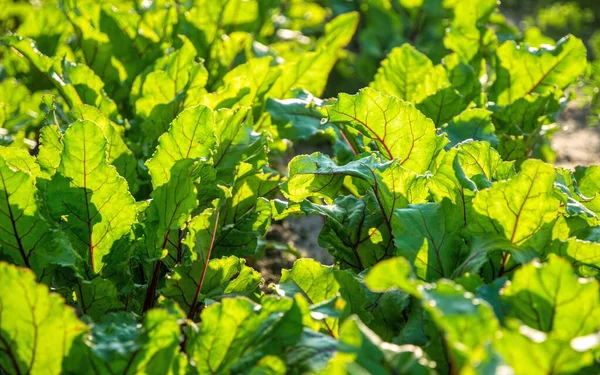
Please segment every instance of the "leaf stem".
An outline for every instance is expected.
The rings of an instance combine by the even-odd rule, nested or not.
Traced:
[[[147,289],[147,291],[144,302],[143,309],[144,313],[153,307],[159,278],[162,265],[162,260],[158,259],[156,262],[152,277],[151,282]],[[163,242],[161,249],[164,249],[169,241],[170,231],[168,231]]]
[[[212,252],[214,246],[220,214],[220,211],[217,211],[210,245],[206,258],[203,270],[200,281],[198,285],[197,289],[188,314],[188,319],[193,319],[196,313],[198,300],[205,278],[209,262]]]

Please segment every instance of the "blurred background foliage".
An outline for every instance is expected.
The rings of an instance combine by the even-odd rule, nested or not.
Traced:
[[[600,87],[600,2],[596,0],[581,0],[571,1],[549,0],[503,0],[500,8],[519,25],[522,30],[529,30],[529,32],[540,32],[554,39],[559,38],[566,33],[571,33],[583,39],[588,48],[588,57],[592,63],[589,66],[588,74],[580,84],[582,96],[582,104],[590,108],[589,126],[597,125],[600,120],[600,97],[599,93]]]
[[[443,45],[443,39],[446,32],[452,25],[453,17],[448,5],[460,0],[260,0],[264,9],[279,8],[279,12],[266,14],[272,18],[272,30],[257,30],[255,37],[260,42],[268,43],[277,40],[296,40],[295,48],[308,49],[312,42],[323,34],[325,23],[335,16],[352,11],[360,12],[361,18],[358,30],[333,71],[323,97],[334,97],[340,92],[354,93],[371,82],[381,62],[393,48],[409,42],[426,55],[436,64],[449,52]],[[600,119],[600,8],[598,0],[501,0],[499,9],[490,16],[489,24],[497,36],[488,40],[490,52],[498,43],[512,39],[536,46],[543,44],[553,44],[562,36],[572,34],[582,39],[586,44],[590,61],[588,72],[579,82],[576,89],[580,104],[590,113],[588,125],[596,125]],[[12,30],[30,37],[46,48],[42,52],[48,55],[60,55],[64,45],[74,41],[64,39],[65,33],[60,32],[62,27],[70,27],[56,6],[59,0],[0,0],[0,35]],[[184,6],[193,0],[121,0],[118,4],[136,9],[147,7],[158,7],[171,3]],[[34,7],[55,7],[55,17],[50,11],[36,13],[45,18],[38,20],[33,17],[24,17]],[[50,36],[41,31],[42,26],[57,31]],[[45,82],[35,80],[42,86],[33,89],[44,88]],[[12,69],[5,62],[4,69]],[[0,82],[4,74],[0,69]],[[40,41],[39,38],[54,39]]]

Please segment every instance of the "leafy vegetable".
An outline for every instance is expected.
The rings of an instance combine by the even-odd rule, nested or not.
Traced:
[[[562,374],[599,373],[600,180],[599,167],[555,168],[550,143],[555,124],[587,69],[587,43],[571,35],[557,41],[544,33],[551,18],[539,16],[543,28],[520,30],[509,23],[493,0],[305,1],[252,0],[108,2],[62,1],[2,3],[0,61],[0,374],[474,374],[479,373]],[[295,229],[288,216],[321,216],[323,226],[310,235],[333,257],[332,265],[301,257],[277,228]]]

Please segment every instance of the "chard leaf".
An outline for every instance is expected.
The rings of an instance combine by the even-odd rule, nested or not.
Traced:
[[[541,371],[577,372],[594,362],[592,348],[586,345],[579,347],[578,342],[589,342],[589,335],[597,332],[600,313],[598,282],[577,278],[567,260],[550,255],[548,263],[543,264],[533,262],[516,271],[512,281],[504,290],[501,297],[502,301],[508,308],[507,315],[520,320],[524,325],[514,322],[497,341],[496,346],[509,365],[517,371],[529,371],[534,368]],[[536,361],[530,361],[517,353],[525,347],[531,349]]]
[[[327,249],[342,266],[361,271],[374,265],[387,254],[393,251],[390,247],[392,246],[391,235],[385,224],[385,220],[374,196],[370,194],[361,199],[353,196],[343,196],[336,198],[332,205],[318,205],[305,201],[301,205],[302,211],[308,214],[319,214],[325,217],[325,223],[319,235],[319,245]]]
[[[170,181],[171,177],[171,170],[177,161],[188,159],[196,159],[200,158],[209,159],[216,142],[214,133],[215,125],[213,114],[209,108],[202,106],[197,106],[184,111],[172,122],[168,132],[163,134],[159,139],[157,148],[151,159],[146,162],[150,174],[152,178],[152,183],[155,189]]]
[[[474,298],[472,294],[466,292],[459,286],[448,280],[441,280],[435,284],[429,284],[416,282],[410,264],[406,259],[399,257],[382,261],[370,270],[365,279],[367,286],[373,290],[383,292],[393,287],[408,292],[420,301],[423,307],[431,316],[435,324],[444,333],[443,344],[445,353],[434,353],[438,356],[445,357],[450,371],[473,371],[475,367],[494,366],[495,354],[490,346],[499,328],[499,323],[491,307],[484,301]]]
[[[77,280],[76,283],[78,284],[75,290],[76,299],[83,313],[96,320],[110,312],[124,310],[124,305],[119,299],[117,287],[112,281],[99,277],[90,281],[84,280]]]
[[[61,155],[64,147],[62,139],[63,135],[58,127],[53,125],[43,127],[40,131],[40,142],[39,151],[35,162],[40,166],[41,173],[41,177],[48,179],[54,174],[60,165]]]
[[[222,86],[215,92],[204,96],[198,99],[198,102],[207,106],[213,109],[232,108],[259,105],[263,102],[264,97],[279,75],[279,71],[271,67],[272,57],[253,58],[252,59],[236,67],[227,73],[223,78]]]
[[[382,213],[386,225],[391,233],[391,222],[394,209],[404,207],[410,203],[420,203],[426,200],[428,193],[426,187],[426,178],[415,173],[401,166],[398,160],[382,162],[376,154],[359,159],[342,166],[337,166],[331,159],[321,154],[316,153],[311,155],[302,155],[294,158],[289,165],[289,176],[287,188],[287,195],[293,201],[299,201],[312,196],[332,198],[337,195],[346,176],[351,177],[356,186],[363,192],[369,191],[373,194]]]
[[[540,161],[528,160],[522,164],[520,173],[509,181],[497,182],[488,189],[480,191],[473,200],[473,206],[468,213],[468,228],[473,235],[498,234],[509,240],[513,245],[531,247],[540,252],[548,240],[548,230],[557,217],[559,203],[554,194],[553,186],[555,175],[553,167]]]
[[[469,109],[454,117],[443,129],[446,133],[450,141],[450,146],[454,146],[466,140],[470,139],[482,141],[486,141],[493,145],[497,145],[498,140],[495,134],[495,129],[491,119],[492,112],[482,109]]]
[[[558,240],[553,242],[551,246],[548,250],[548,253],[555,254],[569,260],[573,266],[582,277],[590,277],[597,276],[600,272],[600,243],[585,241],[574,238],[571,238],[566,241],[562,241]]]
[[[585,71],[587,65],[586,48],[581,40],[570,35],[560,40],[555,47],[543,46],[538,49],[530,47],[517,45],[514,41],[507,41],[499,47],[497,53],[498,59],[497,78],[493,88],[493,100],[499,105],[505,105],[510,104],[529,94],[536,93],[543,95],[548,93],[555,87],[563,89],[570,84],[581,74]]]
[[[452,204],[450,200],[444,198],[443,202],[411,205],[401,209],[397,209],[394,214],[393,229],[394,242],[397,249],[394,253],[411,261],[418,277],[423,280],[430,281],[451,276],[464,256],[464,242],[461,237],[461,231],[464,225],[459,207]]]
[[[423,78],[419,84],[418,88],[418,92],[429,93],[426,97],[424,94],[416,106],[425,116],[432,119],[437,126],[441,126],[460,113],[466,108],[468,103],[464,100],[463,96],[452,86],[445,68],[441,65],[437,65],[432,69]]]
[[[154,309],[147,313],[140,325],[131,313],[123,312],[108,314],[99,319],[81,341],[77,343],[67,360],[66,366],[69,373],[90,374],[167,374],[171,375],[180,374],[181,358],[180,351],[180,335],[181,331],[176,315],[164,309]]]
[[[284,99],[289,96],[293,88],[302,88],[312,93],[317,96],[320,96],[325,88],[329,74],[333,68],[340,52],[351,40],[359,20],[358,13],[354,12],[351,12],[341,15],[335,18],[325,26],[325,35],[317,43],[316,50],[288,60],[281,65],[281,74],[271,89],[267,94],[267,97]],[[315,69],[318,65],[319,69]]]
[[[600,215],[600,166],[591,166],[587,167],[577,167],[575,174],[579,191],[584,195],[591,198],[591,200],[583,202],[586,207],[598,215]]]
[[[568,261],[551,254],[547,263],[543,264],[533,262],[516,271],[511,283],[505,288],[502,294],[502,301],[511,307],[506,316],[518,318],[526,325],[539,331],[545,332],[555,339],[568,340],[595,332],[598,328],[598,319],[600,319],[600,306],[597,283],[590,280],[578,279]]]
[[[63,299],[56,294],[50,293],[47,286],[40,284],[36,284],[34,274],[28,270],[4,263],[0,263],[0,319],[2,326],[0,333],[0,367],[13,374],[37,373],[54,374],[63,374],[63,363],[64,359],[71,349],[74,341],[87,330],[86,326],[78,320],[74,310],[66,306]]]
[[[382,155],[388,159],[398,159],[402,166],[417,173],[423,173],[428,170],[431,162],[445,142],[444,138],[436,135],[435,127],[432,121],[428,119],[411,104],[366,87],[355,95],[339,94],[337,103],[327,107],[329,114],[329,121],[355,128],[366,136],[373,139]]]
[[[0,152],[0,233],[0,251],[10,257],[15,264],[35,269],[38,274],[41,270],[36,260],[38,251],[43,251],[43,239],[50,236],[50,229],[45,220],[41,217],[39,205],[37,198],[36,177],[40,172],[39,168],[34,159],[23,150],[12,148],[1,147]]]
[[[218,180],[228,185],[233,184],[237,166],[242,163],[249,163],[257,170],[266,165],[267,153],[267,136],[263,133],[257,133],[252,130],[254,124],[251,109],[246,107],[235,110],[222,109],[215,112],[215,134],[217,139],[218,145],[214,155],[214,162]]]
[[[270,113],[272,121],[276,126],[280,136],[291,140],[308,139],[324,130],[321,121],[327,115],[322,108],[326,102],[315,97],[311,94],[307,92],[303,92],[296,98],[286,99],[282,100],[270,98],[266,100],[266,110]]]
[[[344,322],[341,328],[339,350],[329,363],[324,373],[336,371],[346,371],[350,373],[358,372],[384,374],[392,374],[400,369],[406,373],[423,375],[428,374],[434,374],[435,363],[430,361],[420,348],[410,345],[400,346],[385,342],[369,329],[357,317],[353,317]]]
[[[70,114],[77,120],[88,120],[93,122],[103,130],[107,143],[108,162],[114,166],[119,174],[127,180],[131,192],[134,193],[137,191],[137,161],[132,153],[126,145],[122,137],[123,133],[123,129],[113,122],[108,119],[104,114],[94,107],[84,104],[73,107]]]
[[[182,109],[189,107],[188,98],[198,96],[204,93],[208,74],[203,65],[196,62],[196,50],[187,38],[181,37],[182,45],[179,49],[159,59],[154,63],[153,70],[146,74],[139,75],[133,85],[130,99],[134,105],[136,114],[142,121],[140,126],[147,140],[154,142],[160,134],[167,131],[167,127]]]
[[[113,100],[108,97],[104,90],[104,83],[90,68],[85,65],[73,63],[66,60],[60,61],[55,57],[51,58],[43,54],[36,48],[35,43],[30,39],[14,35],[2,37],[2,42],[17,51],[31,62],[54,85],[61,95],[67,102],[70,107],[83,103],[95,106],[106,115],[111,118],[117,116],[117,107]]]
[[[162,250],[166,249],[172,230],[182,229],[189,219],[193,209],[197,207],[197,190],[194,183],[198,176],[199,165],[191,159],[183,159],[175,162],[169,172],[170,179],[155,189],[151,195],[152,199],[146,211],[145,229],[146,235],[146,254],[151,259],[160,258]]]
[[[279,283],[276,287],[277,293],[283,296],[293,297],[299,295],[305,299],[310,305],[316,305],[330,300],[338,294],[339,286],[336,280],[334,270],[332,267],[323,266],[313,259],[306,258],[297,260],[294,264],[291,270],[282,270],[282,276]],[[337,337],[337,333],[339,321],[334,318],[327,318],[323,320],[323,328],[333,337]]]
[[[107,163],[107,141],[101,128],[89,120],[74,122],[66,131],[64,137],[64,146],[60,165],[48,185],[45,195],[51,217],[67,232],[75,249],[85,261],[92,273],[102,273],[103,268],[109,263],[112,256],[123,250],[113,248],[113,244],[131,232],[131,226],[136,220],[136,211],[135,202],[128,189],[126,180],[119,175],[114,167]]]
[[[262,279],[261,274],[245,265],[245,260],[233,256],[210,260],[207,269],[204,283],[200,292],[199,302],[206,300],[218,301],[224,298],[239,296],[251,296],[257,289]],[[189,311],[201,278],[205,263],[203,258],[188,265],[175,267],[172,274],[167,277],[166,287],[162,289],[162,294],[174,300],[185,310]]]
[[[423,98],[424,94],[417,89],[426,75],[435,68],[429,58],[420,52],[414,47],[409,44],[405,44],[400,47],[394,48],[383,62],[370,86],[373,89],[395,96],[400,99],[413,103],[417,103]]]
[[[195,362],[199,373],[225,374],[230,372],[238,372],[245,368],[248,368],[267,354],[281,354],[285,349],[298,341],[302,332],[301,313],[296,304],[287,298],[279,300],[272,298],[264,299],[262,306],[258,306],[246,299],[240,298],[233,299],[225,298],[219,303],[212,304],[203,310],[198,333],[189,338],[186,348],[190,358]]]

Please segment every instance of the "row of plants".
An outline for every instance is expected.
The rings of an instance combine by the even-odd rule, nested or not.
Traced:
[[[461,374],[488,373],[546,374],[597,373],[600,368],[600,225],[600,165],[573,169],[554,168],[550,141],[557,117],[574,95],[568,88],[588,69],[586,48],[581,40],[569,34],[550,47],[542,34],[522,33],[504,19],[495,0],[302,1],[264,0],[127,1],[116,3],[67,0],[37,4],[20,2],[3,5],[0,82],[0,337],[0,374],[282,374],[286,373]],[[276,284],[264,285],[261,273],[246,264],[247,257],[261,257],[270,223],[308,214],[324,217],[318,243],[331,253],[336,263],[329,267],[309,258],[298,259]],[[328,141],[327,151],[293,157],[295,142]]]

